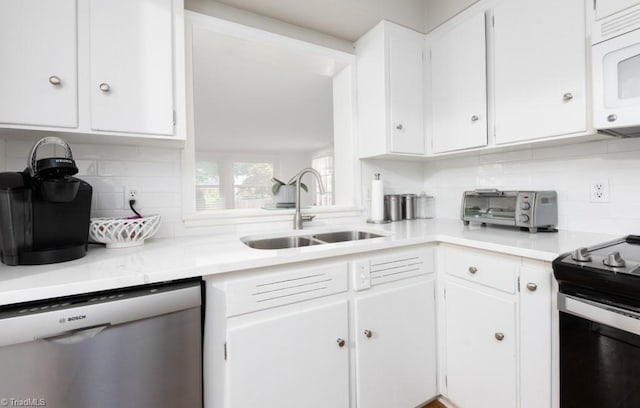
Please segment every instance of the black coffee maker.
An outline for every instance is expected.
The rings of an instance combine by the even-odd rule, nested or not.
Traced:
[[[6,265],[31,265],[46,264],[67,261],[83,257],[87,252],[92,192],[92,187],[87,183],[72,176],[78,172],[70,147],[64,140],[56,137],[47,137],[38,141],[31,150],[27,169],[22,172],[8,172],[0,173],[0,260]],[[65,151],[65,157],[52,157],[36,160],[36,155],[39,148],[47,144],[62,146]]]

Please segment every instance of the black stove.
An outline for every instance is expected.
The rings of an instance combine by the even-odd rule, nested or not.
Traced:
[[[560,336],[560,408],[607,407],[634,408],[640,407],[640,236],[628,236],[621,239],[586,248],[580,248],[571,253],[562,255],[553,262],[554,274],[559,284],[558,304]]]
[[[640,306],[640,236],[631,235],[624,238],[587,248],[582,246],[571,253],[560,256],[553,263],[554,274],[559,284],[561,293],[586,292],[599,295],[605,298],[610,297],[614,300],[620,298]]]

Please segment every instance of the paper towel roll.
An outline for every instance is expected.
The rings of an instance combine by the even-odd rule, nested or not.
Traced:
[[[384,221],[384,200],[383,181],[379,179],[372,180],[371,195],[371,221]],[[376,175],[378,179],[380,175]]]

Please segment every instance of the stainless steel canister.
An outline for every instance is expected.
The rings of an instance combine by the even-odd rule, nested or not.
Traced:
[[[384,206],[385,220],[398,221],[402,219],[401,195],[384,195]]]
[[[416,194],[403,194],[402,197],[402,219],[408,220],[412,220],[416,218]]]
[[[429,219],[435,217],[435,197],[427,195],[426,193],[422,193],[416,198],[417,204],[417,208],[416,215],[418,219]]]

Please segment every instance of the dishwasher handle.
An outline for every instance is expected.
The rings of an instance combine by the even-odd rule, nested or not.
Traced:
[[[43,340],[62,345],[66,345],[77,344],[93,338],[112,325],[108,323],[103,325],[93,326],[66,331],[43,338],[41,339]]]

